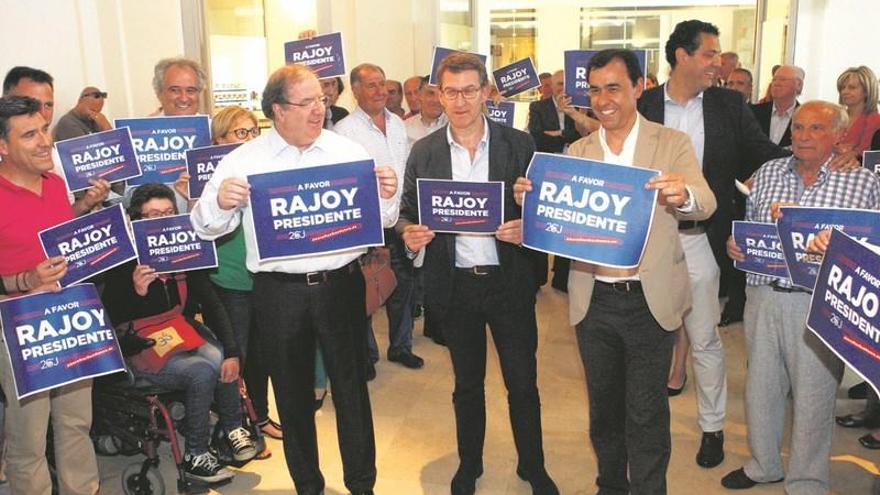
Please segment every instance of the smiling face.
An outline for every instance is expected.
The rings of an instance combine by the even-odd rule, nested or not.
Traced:
[[[320,83],[314,75],[311,74],[296,82],[290,82],[285,85],[285,98],[290,103],[273,103],[272,108],[274,115],[274,126],[278,133],[290,144],[304,150],[313,143],[320,136],[324,122],[326,108],[321,100],[323,95]],[[304,106],[295,105],[304,103]]]
[[[52,158],[52,140],[49,130],[49,124],[39,112],[29,115],[22,115],[11,117],[8,121],[8,136],[4,139],[0,139],[0,155],[4,164],[13,167],[18,173],[28,176],[36,176],[49,171],[53,169],[54,165]]]
[[[592,108],[605,131],[616,131],[627,132],[634,124],[637,117],[636,102],[641,95],[644,81],[640,78],[634,86],[630,80],[625,63],[616,57],[603,67],[590,70],[588,79],[589,85],[589,94]]]
[[[380,71],[367,67],[360,69],[359,80],[352,85],[352,92],[358,104],[367,114],[372,116],[383,112],[388,98],[385,76]]]
[[[52,86],[47,83],[35,81],[29,78],[22,78],[8,93],[9,96],[24,96],[32,98],[36,100],[41,104],[40,113],[47,123],[51,124],[54,114],[54,91]]]
[[[429,120],[433,120],[439,117],[443,112],[443,107],[440,100],[440,92],[438,87],[436,86],[425,84],[419,92],[419,99],[420,113],[422,117]]]
[[[170,65],[165,72],[161,90],[157,95],[160,102],[164,115],[172,116],[177,115],[195,115],[198,111],[201,88],[197,75],[190,67],[179,65]]]
[[[692,87],[700,92],[713,86],[719,75],[721,67],[720,44],[717,36],[706,33],[700,33],[701,45],[690,55],[683,47],[676,48],[676,58],[677,62],[674,71],[680,74]]]
[[[465,70],[457,73],[448,70],[443,72],[440,83],[441,95],[441,101],[451,126],[456,129],[468,129],[476,125],[480,125],[482,117],[482,109],[488,97],[490,89],[488,85],[480,87],[480,73],[476,70]],[[474,96],[469,99],[466,95]]]
[[[782,65],[773,76],[770,89],[770,93],[773,100],[779,100],[787,102],[794,100],[801,90],[802,82],[798,77],[797,70],[790,66]]]

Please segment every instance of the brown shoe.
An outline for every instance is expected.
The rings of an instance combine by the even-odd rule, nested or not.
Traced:
[[[278,440],[283,440],[283,432],[280,424],[276,422],[270,418],[268,418],[262,422],[258,424],[263,434],[271,438]]]

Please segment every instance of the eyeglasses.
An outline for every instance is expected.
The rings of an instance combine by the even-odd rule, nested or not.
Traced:
[[[448,88],[442,88],[441,92],[446,100],[453,100],[457,99],[459,95],[463,96],[465,100],[472,100],[476,98],[480,92],[481,88],[473,86],[469,86],[463,89]]]
[[[278,100],[277,103],[284,105],[289,105],[297,107],[309,109],[313,108],[320,103],[321,105],[326,107],[329,101],[329,97],[325,96],[314,98],[307,98],[299,102],[292,102],[285,100]]]
[[[147,219],[151,219],[169,216],[176,215],[176,208],[170,208],[164,210],[150,209],[145,212],[143,212],[142,217]]]
[[[101,98],[107,98],[109,93],[105,92],[95,91],[93,92],[85,93],[81,95],[81,98],[90,97],[92,97],[96,99]]]
[[[259,136],[261,131],[260,132],[260,127],[256,126],[249,129],[247,128],[238,128],[231,131],[237,139],[246,139],[249,134],[255,138]]]

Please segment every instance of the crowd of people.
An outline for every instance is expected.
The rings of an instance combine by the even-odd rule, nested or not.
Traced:
[[[570,323],[575,329],[589,397],[589,435],[598,465],[597,489],[604,494],[664,494],[671,451],[669,399],[687,386],[687,354],[692,356],[701,443],[693,462],[707,470],[723,463],[728,390],[724,347],[717,328],[743,321],[748,363],[745,397],[750,460],[718,481],[730,490],[783,481],[787,494],[828,494],[836,392],[844,364],[804,327],[811,294],[784,279],[742,273],[732,265],[744,255],[731,236],[732,220],[771,222],[781,217],[779,205],[880,209],[880,178],[859,165],[863,150],[880,149],[877,76],[865,66],[848,69],[838,78],[839,102],[797,101],[806,81],[803,69],[780,64],[762,101],[752,104],[753,79],[734,53],[721,51],[717,26],[693,19],[676,25],[664,48],[670,71],[664,83],[643,72],[633,51],[605,49],[592,57],[587,68],[591,110],[572,107],[562,71],[540,74],[540,99],[529,105],[527,133],[487,119],[484,104],[494,96],[485,65],[473,54],[455,53],[441,61],[435,87],[425,75],[394,81],[376,64],[362,63],[351,69],[348,84],[357,106],[349,111],[336,103],[347,86],[341,77],[320,79],[304,65],[289,64],[271,73],[262,96],[261,112],[273,125],[262,131],[254,113],[236,106],[222,108],[210,121],[213,144],[243,143],[220,162],[199,200],[189,199],[186,172],[172,182],[132,187],[94,179],[86,192],[70,195],[53,159],[52,142],[111,129],[102,108],[108,93],[89,85],[52,130],[55,80],[43,70],[17,66],[7,73],[0,102],[0,201],[11,206],[0,213],[0,298],[56,289],[68,266],[63,257],[45,259],[37,232],[116,201],[124,201],[131,220],[187,213],[199,237],[218,242],[218,269],[165,274],[131,261],[94,278],[119,336],[169,324],[193,339],[189,349],[158,362],[135,353],[127,360],[138,378],[186,394],[184,473],[190,478],[214,484],[234,476],[215,455],[220,448],[237,461],[268,457],[243,426],[237,381],[243,376],[264,434],[280,440],[293,484],[300,495],[323,494],[315,415],[331,387],[346,488],[354,494],[372,494],[376,480],[376,446],[368,385],[380,356],[371,320],[364,310],[365,283],[358,264],[366,249],[260,261],[253,228],[247,175],[373,159],[379,188],[381,219],[398,285],[387,301],[389,360],[414,371],[426,364],[413,350],[413,319],[423,314],[425,334],[448,348],[454,376],[453,404],[459,465],[449,484],[454,495],[473,494],[484,469],[486,326],[498,353],[508,401],[519,476],[539,495],[560,493],[545,464],[538,386],[536,293],[548,280],[548,255],[522,247],[521,204],[533,185],[524,175],[534,152],[553,153],[660,171],[647,185],[659,198],[640,266],[621,270],[554,256],[551,286],[568,293]],[[53,491],[44,447],[51,419],[58,489],[63,494],[97,494],[100,482],[90,432],[92,381],[79,381],[17,401],[8,356],[0,357],[5,406],[6,475],[13,493],[47,494]],[[493,235],[439,233],[420,223],[416,183],[423,178],[504,182],[504,219]],[[194,60],[174,58],[157,62],[153,82],[161,116],[196,115],[207,83],[204,71]],[[880,399],[869,393],[865,412],[836,418],[841,426],[880,428]],[[786,469],[781,458],[789,397],[795,410]],[[270,419],[267,396],[270,377],[280,421]],[[880,449],[880,429],[860,439],[865,448]],[[810,246],[819,253],[828,245],[822,234]],[[737,181],[751,189],[748,196],[737,192]],[[220,420],[211,433],[211,409]]]

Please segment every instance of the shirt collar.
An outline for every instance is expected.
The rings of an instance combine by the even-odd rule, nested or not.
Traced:
[[[354,115],[359,118],[365,123],[372,127],[376,127],[372,120],[372,117],[368,114],[358,105],[352,113]],[[386,121],[386,123],[390,122],[392,113],[386,108],[382,110]]]
[[[664,83],[663,86],[664,102],[670,102],[677,105],[681,105],[677,101],[671,98],[668,92],[668,83]],[[703,98],[704,91],[701,91],[698,95],[688,100],[688,103],[696,99],[702,100]]]
[[[482,147],[488,144],[489,138],[489,125],[488,121],[485,116],[482,116],[484,124],[484,131],[480,141],[479,146]],[[447,125],[446,132],[448,144],[451,146],[463,147],[454,140],[451,130],[451,125]]]
[[[829,166],[834,157],[834,153],[821,165],[817,175],[816,183],[823,181],[830,171]],[[788,169],[792,174],[797,174],[796,165],[798,162],[797,158],[792,154],[788,159]]]
[[[599,141],[604,153],[609,153],[618,156],[624,155],[629,148],[634,148],[640,127],[640,116],[637,116],[636,120],[632,128],[626,138],[619,154],[613,152],[608,145],[606,139],[606,132],[604,126],[600,126],[599,131]]]
[[[772,114],[775,115],[785,117],[791,117],[797,105],[797,102],[793,102],[791,106],[789,106],[789,108],[784,111],[782,115],[779,114],[777,110],[777,106],[773,102],[772,110]]]

